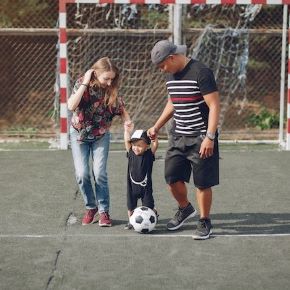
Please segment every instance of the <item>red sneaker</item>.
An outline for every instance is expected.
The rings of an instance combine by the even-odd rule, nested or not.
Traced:
[[[96,218],[98,211],[97,207],[96,209],[91,209],[87,210],[82,220],[82,225],[86,225],[96,222]]]
[[[100,212],[99,225],[101,227],[111,227],[112,225],[112,219],[111,221],[110,216],[108,212],[102,212],[101,214]]]

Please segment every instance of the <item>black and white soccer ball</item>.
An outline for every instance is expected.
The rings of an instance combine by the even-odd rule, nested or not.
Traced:
[[[130,218],[130,223],[133,227],[136,232],[141,233],[148,233],[152,231],[155,227],[157,222],[157,218],[155,212],[151,209],[147,207],[143,206],[136,208]]]

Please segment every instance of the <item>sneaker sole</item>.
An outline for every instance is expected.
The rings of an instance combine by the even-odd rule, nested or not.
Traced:
[[[195,240],[204,240],[209,239],[211,234],[212,234],[212,229],[210,229],[210,231],[208,235],[204,236],[193,235],[192,238]]]
[[[113,225],[111,224],[100,224],[99,222],[99,226],[102,227],[111,227]]]
[[[196,214],[197,211],[195,209],[193,213],[192,213],[178,225],[173,228],[168,228],[168,227],[166,228],[170,231],[173,231],[179,229],[184,223],[185,222],[191,218],[193,218]]]

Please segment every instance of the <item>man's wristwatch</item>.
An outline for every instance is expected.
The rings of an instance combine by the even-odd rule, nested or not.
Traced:
[[[206,138],[207,137],[212,141],[214,141],[215,137],[215,133],[207,132],[206,134]]]

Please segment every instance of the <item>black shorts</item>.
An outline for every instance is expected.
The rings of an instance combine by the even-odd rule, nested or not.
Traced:
[[[213,156],[201,160],[199,152],[201,144],[205,136],[169,136],[169,147],[165,159],[165,179],[168,184],[172,184],[178,181],[190,182],[191,171],[193,174],[193,179],[194,183],[197,188],[208,188],[219,184],[219,157],[218,142],[217,137],[215,140]]]

